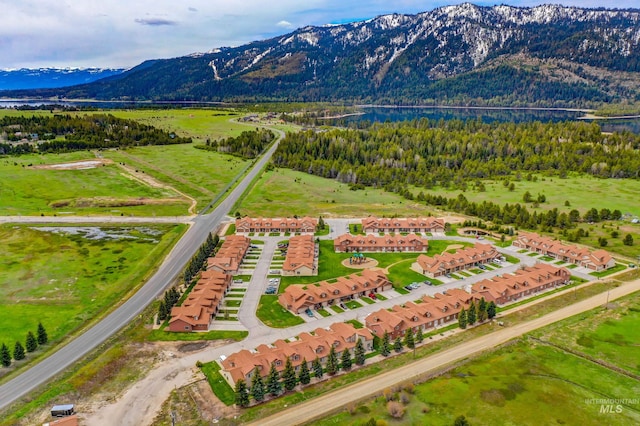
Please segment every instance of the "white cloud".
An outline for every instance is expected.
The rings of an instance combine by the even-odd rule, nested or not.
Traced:
[[[261,0],[246,0],[234,2],[227,0],[189,0],[188,4],[173,0],[138,0],[125,2],[121,0],[0,0],[0,8],[3,17],[0,27],[0,68],[53,66],[66,67],[132,67],[147,59],[174,57],[224,46],[235,46],[256,40],[277,36],[297,27],[370,18],[391,12],[415,13],[454,3],[460,3],[464,0],[370,0],[365,2],[353,0],[279,0],[268,2]],[[515,0],[493,1],[478,0],[477,4],[492,5],[498,3],[526,6],[545,3],[550,0]],[[564,0],[564,4],[595,7],[601,4],[601,0]],[[616,8],[637,7],[637,0],[617,0]]]
[[[288,21],[284,20],[280,20],[276,25],[276,26],[287,29],[290,29],[294,28],[293,24]]]

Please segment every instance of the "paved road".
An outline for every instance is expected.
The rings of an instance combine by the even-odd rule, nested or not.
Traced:
[[[382,392],[382,390],[404,382],[413,380],[417,377],[462,359],[489,349],[506,342],[523,334],[580,313],[604,305],[607,300],[613,300],[640,290],[640,279],[622,285],[607,292],[589,298],[528,322],[505,328],[490,334],[464,343],[393,370],[386,372],[303,403],[295,405],[270,417],[264,418],[253,424],[262,426],[297,425],[304,424],[338,411],[345,406],[371,397]]]
[[[272,156],[279,142],[284,136],[284,132],[274,129],[280,137],[259,160],[246,176],[228,195],[211,214],[194,217],[189,228],[164,261],[158,270],[138,292],[98,323],[48,357],[0,387],[0,409],[4,408],[29,392],[40,386],[93,350],[137,316],[169,287],[198,248],[205,241],[207,234],[218,227],[227,214]]]

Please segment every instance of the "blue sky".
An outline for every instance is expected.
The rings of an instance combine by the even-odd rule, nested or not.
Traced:
[[[286,33],[302,26],[349,22],[394,12],[411,14],[431,10],[441,6],[460,3],[462,1],[418,0],[324,0],[84,0],[0,0],[2,23],[0,27],[0,69],[51,67],[132,67],[147,59],[175,57],[225,46],[234,46]],[[509,4],[515,6],[533,6],[553,1],[516,1],[505,0],[501,1],[475,1],[477,5]],[[565,0],[558,3],[570,6],[599,7],[610,2],[590,0]],[[609,6],[620,8],[639,7],[638,0],[618,0]]]

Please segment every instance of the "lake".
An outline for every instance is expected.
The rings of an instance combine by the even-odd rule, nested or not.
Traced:
[[[412,107],[361,107],[364,114],[346,117],[343,119],[349,122],[367,120],[372,122],[399,121],[426,118],[430,120],[447,120],[458,119],[463,120],[480,119],[484,122],[514,122],[518,123],[534,121],[549,122],[556,122],[570,120],[576,120],[585,114],[579,111],[552,109],[514,109],[480,108]],[[610,132],[627,130],[636,133],[640,133],[640,118],[612,120],[595,120],[601,127],[603,132]],[[579,120],[583,122],[592,120]]]

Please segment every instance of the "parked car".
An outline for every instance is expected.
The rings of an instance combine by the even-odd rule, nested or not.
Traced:
[[[408,291],[411,291],[412,289],[413,288],[409,286],[411,285],[406,285],[408,286],[404,286],[404,289]]]
[[[450,278],[452,278],[452,275],[447,273],[446,275],[445,273],[445,277]]]
[[[371,293],[367,296],[370,296],[368,297],[374,300],[376,299],[376,295],[375,293]]]
[[[486,270],[487,269],[486,266],[482,265],[477,266],[482,270]]]
[[[232,281],[237,284],[241,284],[245,282],[241,279],[236,279]]]
[[[314,315],[312,311],[311,311],[308,307],[306,311],[305,311],[309,317],[314,317]]]
[[[276,294],[277,291],[276,288],[272,287],[268,287],[265,291],[265,294]]]

